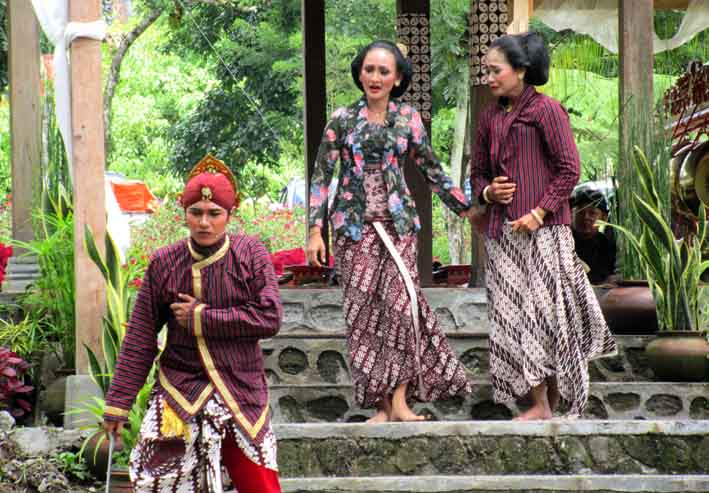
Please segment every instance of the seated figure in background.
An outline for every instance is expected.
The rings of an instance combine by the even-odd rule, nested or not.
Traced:
[[[615,271],[616,257],[616,246],[613,238],[600,231],[597,221],[601,220],[605,221],[608,217],[608,206],[605,198],[600,192],[590,191],[578,195],[573,202],[574,210],[574,218],[572,227],[576,253],[585,265],[588,277],[592,284],[598,284],[609,282]]]

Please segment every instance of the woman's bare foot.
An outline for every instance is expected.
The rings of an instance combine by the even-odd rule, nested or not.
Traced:
[[[550,406],[547,394],[547,385],[545,381],[532,389],[530,393],[532,398],[533,403],[532,407],[515,418],[513,419],[516,421],[539,420],[546,420],[551,419],[553,415]]]
[[[367,420],[366,423],[374,424],[379,423],[384,423],[392,420],[392,400],[391,396],[386,396],[377,403],[377,413],[372,417]]]
[[[541,420],[547,420],[552,418],[552,412],[548,406],[534,406],[529,409],[515,418],[514,417],[514,421]]]
[[[389,421],[390,417],[388,413],[383,410],[379,410],[375,415],[367,420],[366,419],[366,423],[370,424],[385,423]]]
[[[415,414],[408,406],[404,409],[399,409],[401,410],[394,409],[392,413],[391,419],[392,421],[409,422],[427,421],[427,416]]]
[[[560,401],[560,391],[559,393],[556,377],[551,377],[547,379],[547,398],[552,415],[556,410]]]
[[[390,418],[392,421],[413,422],[428,420],[426,416],[415,414],[408,405],[406,398],[406,394],[407,384],[403,384],[396,388],[392,398],[392,409]]]

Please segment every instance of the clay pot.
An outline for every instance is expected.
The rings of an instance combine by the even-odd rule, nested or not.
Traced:
[[[709,380],[709,344],[702,333],[694,331],[665,331],[657,333],[657,338],[651,341],[646,347],[649,365],[654,371],[656,379],[662,381],[671,381],[700,382]]]
[[[114,469],[111,474],[110,493],[133,493],[133,489],[130,481],[129,474],[127,469]]]
[[[610,289],[599,296],[599,303],[602,311],[612,333],[624,335],[636,335],[655,334],[658,329],[656,306],[650,290],[646,282],[638,282],[634,283],[626,283]]]
[[[104,480],[106,476],[108,461],[109,442],[102,433],[97,433],[90,438],[83,450],[82,455],[86,463],[87,467],[96,478]],[[114,457],[117,452],[123,448],[117,444],[114,449]]]

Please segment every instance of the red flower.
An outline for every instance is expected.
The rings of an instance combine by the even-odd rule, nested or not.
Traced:
[[[141,287],[142,283],[142,279],[138,278],[134,278],[129,284],[130,287],[139,288]]]

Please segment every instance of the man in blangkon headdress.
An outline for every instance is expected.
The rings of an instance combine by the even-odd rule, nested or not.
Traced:
[[[200,492],[221,493],[223,489],[221,471],[224,464],[239,493],[280,493],[276,459],[276,442],[269,417],[268,394],[259,339],[273,337],[279,330],[283,312],[277,282],[268,252],[260,242],[252,237],[227,234],[226,227],[239,204],[236,181],[225,164],[209,155],[192,170],[181,199],[191,237],[160,249],[152,255],[133,309],[106,401],[104,429],[119,436],[135,397],[142,386],[158,353],[157,334],[167,323],[167,341],[159,359],[159,371],[137,445],[131,452],[129,469],[135,492]]]

